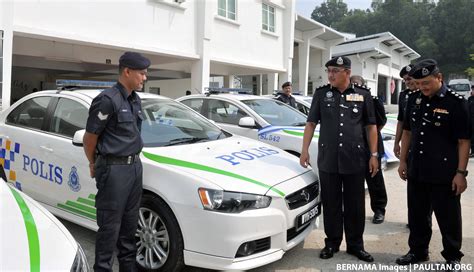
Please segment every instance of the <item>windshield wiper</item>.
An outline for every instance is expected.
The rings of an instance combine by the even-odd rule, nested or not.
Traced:
[[[170,140],[168,144],[164,145],[165,146],[169,146],[182,144],[189,143],[194,143],[202,141],[206,141],[210,140],[208,138],[190,137],[187,137],[183,138],[179,138],[171,140]]]
[[[299,122],[291,124],[291,126],[305,126],[306,124],[306,122]]]

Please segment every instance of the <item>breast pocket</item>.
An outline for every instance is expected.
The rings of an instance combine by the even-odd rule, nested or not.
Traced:
[[[133,129],[134,125],[133,123],[135,118],[134,117],[131,112],[119,112],[117,115],[117,123],[116,132],[118,135],[131,136],[132,136],[134,130]]]
[[[448,128],[449,124],[449,119],[447,114],[438,113],[434,113],[433,116],[431,124],[435,129],[444,129]]]

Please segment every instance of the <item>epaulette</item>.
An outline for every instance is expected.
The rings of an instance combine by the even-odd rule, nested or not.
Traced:
[[[370,89],[366,87],[368,86],[364,85],[359,85],[355,83],[353,83],[352,86],[355,90],[355,88],[361,89],[370,93]]]
[[[321,87],[316,88],[316,91],[323,89],[327,87],[328,87],[332,86],[328,83],[328,84],[320,86]]]
[[[447,92],[446,90],[446,94],[447,94],[454,97],[460,99],[458,100],[463,100],[464,98],[464,96],[448,88]]]
[[[418,94],[419,90],[417,89],[418,90],[414,90],[406,89],[409,90],[407,93],[408,96],[415,94]]]
[[[375,100],[378,100],[379,99],[378,96],[373,96],[371,97]]]

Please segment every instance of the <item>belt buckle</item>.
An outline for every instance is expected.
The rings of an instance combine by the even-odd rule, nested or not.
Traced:
[[[132,156],[128,156],[127,159],[127,164],[131,164],[132,160]]]

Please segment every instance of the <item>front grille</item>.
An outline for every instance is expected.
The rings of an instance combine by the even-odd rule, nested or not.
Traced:
[[[308,228],[311,224],[307,224],[307,225],[303,227],[297,231],[296,232],[296,227],[291,228],[287,230],[287,242],[291,241],[293,239]]]
[[[312,201],[319,195],[319,181],[317,181],[300,190],[287,196],[285,199],[289,209],[292,210],[300,207],[303,206]]]

